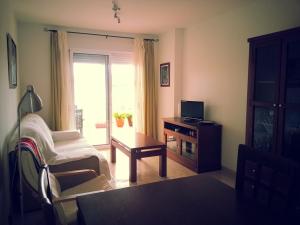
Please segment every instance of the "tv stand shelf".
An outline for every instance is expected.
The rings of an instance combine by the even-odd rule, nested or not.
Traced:
[[[168,157],[198,173],[208,171],[217,170],[221,168],[221,134],[222,126],[218,124],[214,123],[207,124],[196,121],[194,122],[186,122],[180,118],[167,118],[163,119],[164,123],[164,130],[165,142],[167,146],[167,153]]]

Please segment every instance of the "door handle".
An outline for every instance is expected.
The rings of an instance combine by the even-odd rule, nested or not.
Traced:
[[[278,105],[274,104],[273,103],[273,107],[276,107]]]
[[[282,106],[282,104],[277,105],[279,106],[280,109]]]

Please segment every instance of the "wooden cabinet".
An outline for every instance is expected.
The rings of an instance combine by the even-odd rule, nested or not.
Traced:
[[[244,197],[244,200],[267,207],[277,213],[282,213],[288,209],[292,213],[294,209],[299,208],[299,189],[297,185],[297,172],[299,169],[299,165],[291,160],[283,157],[277,157],[271,154],[256,150],[244,145],[239,145],[238,156],[236,182],[236,191]]]
[[[168,157],[197,172],[202,172],[206,171],[217,170],[221,168],[221,125],[214,123],[207,124],[205,123],[199,123],[193,122],[189,123],[185,122],[180,118],[168,118],[164,120],[164,128],[165,142],[167,146],[167,153]]]
[[[265,152],[269,152],[291,158],[300,162],[300,67],[300,28],[296,28],[289,30],[275,33],[249,39],[250,46],[249,65],[248,95],[247,106],[246,144],[250,146]]]

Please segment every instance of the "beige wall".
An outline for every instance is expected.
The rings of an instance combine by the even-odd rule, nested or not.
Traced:
[[[0,218],[1,224],[7,224],[8,202],[8,188],[7,161],[7,150],[5,140],[9,132],[12,130],[16,123],[17,119],[17,106],[19,98],[19,89],[20,85],[15,89],[9,89],[8,78],[7,48],[6,32],[10,33],[17,46],[17,53],[19,53],[19,49],[17,35],[17,28],[15,19],[11,9],[11,6],[8,0],[3,0],[5,1],[0,1],[0,106],[0,173]]]
[[[205,103],[205,119],[217,121],[223,125],[222,148],[222,165],[234,170],[236,169],[237,148],[239,143],[244,143],[245,133],[248,65],[248,47],[247,38],[295,27],[300,25],[300,2],[295,0],[284,1],[264,0],[254,2],[244,7],[237,8],[230,12],[218,16],[198,24],[186,27],[183,34],[182,73],[181,77],[182,83],[182,98],[189,100],[203,100]],[[160,90],[159,109],[160,117],[165,116],[167,111],[170,116],[172,113],[169,108],[173,108],[174,102],[170,102],[174,94],[170,89],[169,92]],[[174,37],[169,33],[160,36],[163,42],[160,41],[160,57],[167,61],[173,61],[172,51],[169,49]],[[165,48],[169,51],[170,55],[165,55]]]

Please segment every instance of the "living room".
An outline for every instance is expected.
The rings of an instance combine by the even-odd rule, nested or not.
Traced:
[[[2,0],[0,10],[1,52],[0,101],[2,105],[0,113],[1,179],[0,191],[1,217],[6,218],[6,212],[3,208],[9,178],[2,172],[5,165],[6,141],[8,135],[17,123],[17,107],[21,97],[25,92],[28,84],[32,84],[43,101],[43,109],[39,114],[51,127],[50,88],[50,34],[45,29],[55,29],[133,37],[141,35],[145,38],[160,40],[155,44],[155,72],[157,83],[157,125],[158,139],[164,143],[163,126],[163,118],[180,116],[180,100],[204,101],[205,105],[205,119],[217,122],[222,125],[222,167],[236,172],[237,163],[238,145],[245,142],[246,128],[247,95],[248,77],[249,47],[248,38],[255,37],[300,26],[300,4],[298,0],[280,1],[274,0],[240,1],[236,0],[207,2],[201,1],[165,1],[118,1],[120,5],[120,24],[114,17],[111,1],[90,2],[90,6],[76,2],[72,5],[67,1],[41,3],[37,1],[24,2],[16,0],[11,1]],[[92,49],[103,52],[108,50],[123,51],[133,51],[133,41],[129,39],[120,39],[107,37],[70,34],[69,45],[74,49]],[[11,35],[17,47],[18,64],[17,85],[16,89],[10,89],[8,82],[6,33]],[[170,87],[161,87],[159,83],[160,67],[161,63],[170,63]],[[75,19],[81,12],[85,16]],[[98,24],[97,20],[104,22]],[[126,12],[128,7],[131,11]]]

